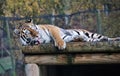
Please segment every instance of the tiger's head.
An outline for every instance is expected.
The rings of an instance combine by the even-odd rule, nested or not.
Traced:
[[[19,39],[21,44],[24,45],[30,45],[39,44],[39,41],[36,40],[38,34],[39,33],[30,27],[34,24],[30,21],[26,21],[28,22],[20,22],[18,28],[17,26],[14,30],[14,35],[16,35]]]

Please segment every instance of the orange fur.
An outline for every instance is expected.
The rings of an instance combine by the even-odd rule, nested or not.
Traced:
[[[46,30],[47,29],[51,34],[54,40],[55,44],[55,46],[56,46],[60,49],[64,49],[65,47],[63,46],[67,46],[66,45],[63,39],[61,38],[60,33],[60,29],[58,27],[51,25],[47,25],[41,26],[40,24],[39,28],[43,28],[41,29]]]
[[[38,32],[37,32],[29,27],[25,27],[26,29],[30,31],[32,36],[35,37],[37,37]]]

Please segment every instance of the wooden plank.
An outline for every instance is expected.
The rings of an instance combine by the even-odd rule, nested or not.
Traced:
[[[51,65],[58,64],[67,64],[67,56],[65,55],[37,55],[33,56],[25,56],[25,63],[32,63],[43,64],[47,64],[45,65],[49,64],[53,64]]]
[[[106,63],[110,64],[113,63],[120,63],[120,54],[112,53],[114,54],[85,54],[81,55],[77,54],[74,59],[74,62],[72,63],[77,64],[81,64],[90,63],[88,64],[92,63],[96,64],[97,62],[97,64]]]
[[[62,50],[62,53],[67,52],[120,52],[120,42],[99,42],[95,43],[83,42],[69,42],[71,43],[67,43],[67,48],[64,50]],[[55,46],[52,44],[39,44],[41,45],[29,46],[23,46],[22,50],[24,54],[32,54],[47,53],[59,53],[60,52],[61,54],[61,51],[60,51],[53,47]]]
[[[104,64],[108,63],[106,64],[115,63],[120,63],[120,53],[113,53],[109,54],[101,53],[94,54],[95,53],[91,54],[65,54],[51,55],[39,55],[25,56],[25,63],[36,63],[42,65],[59,65],[74,64],[101,64],[106,63]]]
[[[7,56],[9,57],[0,58],[0,73],[4,73],[6,70],[11,69],[12,69],[12,66],[11,57]]]

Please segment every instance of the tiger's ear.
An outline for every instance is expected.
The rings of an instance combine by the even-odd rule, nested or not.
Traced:
[[[33,19],[29,18],[31,19],[28,19],[24,22],[29,23],[33,23]]]

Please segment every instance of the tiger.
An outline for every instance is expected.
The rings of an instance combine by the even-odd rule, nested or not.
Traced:
[[[15,28],[14,33],[18,35],[20,40],[21,44],[26,46],[27,45],[36,45],[40,44],[53,42],[55,46],[56,47],[60,50],[62,50],[66,48],[66,42],[82,41],[85,42],[93,42],[108,41],[120,41],[120,37],[112,38],[107,37],[97,33],[93,33],[84,29],[64,29],[57,26],[48,24],[40,25],[40,24],[38,25],[34,24],[32,19],[31,19],[29,20],[28,20],[25,22],[20,23],[20,26],[17,28]]]

